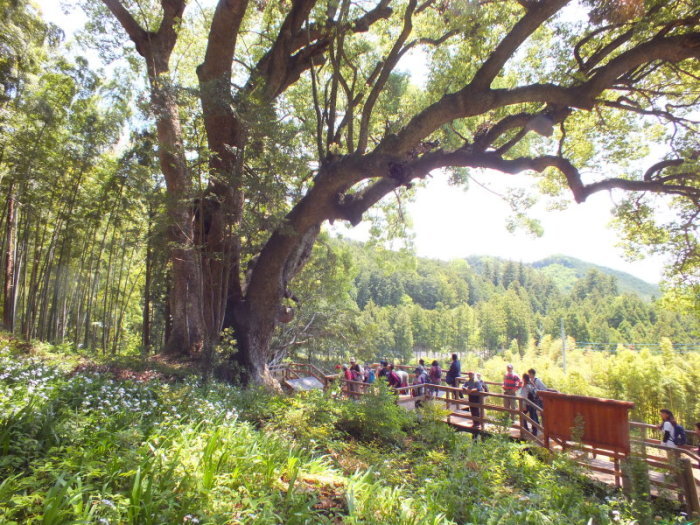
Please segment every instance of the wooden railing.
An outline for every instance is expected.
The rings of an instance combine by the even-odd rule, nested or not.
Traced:
[[[539,406],[525,398],[493,392],[467,392],[461,387],[453,387],[445,385],[423,384],[398,387],[393,389],[397,395],[397,404],[404,406],[419,403],[429,400],[433,400],[445,404],[445,408],[448,412],[447,422],[451,423],[453,418],[465,419],[483,428],[488,423],[499,427],[512,428],[519,430],[520,437],[525,440],[533,441],[543,447],[543,427],[538,421],[534,421],[525,411],[526,407],[534,410],[540,420],[543,411]],[[343,378],[341,380],[343,394],[352,399],[356,399],[369,393],[371,385],[358,381],[350,381]],[[505,424],[505,420],[488,416],[494,413],[505,414],[504,418],[510,418],[514,424]],[[470,410],[471,406],[479,409],[479,416],[473,416]],[[487,398],[504,400],[502,404],[487,402]],[[511,408],[506,406],[506,400],[512,400],[515,407]],[[476,397],[479,401],[469,401],[469,396]],[[536,434],[530,429],[538,429]]]
[[[294,379],[298,379],[302,377],[315,377],[326,389],[338,376],[334,374],[328,374],[323,371],[314,365],[305,363],[285,363],[279,365],[271,366],[269,369],[271,374],[279,381]]]
[[[615,485],[626,490],[630,490],[630,478],[625,461],[628,457],[619,451],[551,438],[552,443],[545,443],[543,426],[540,422],[547,416],[541,408],[526,398],[503,394],[501,383],[484,381],[489,387],[489,392],[467,392],[461,387],[429,384],[411,385],[395,388],[398,404],[408,408],[415,404],[430,400],[444,404],[448,413],[446,422],[464,427],[464,420],[483,429],[488,424],[505,429],[515,429],[517,437],[543,447],[559,449],[566,452],[578,463],[589,470],[611,476]],[[649,480],[653,486],[678,493],[691,516],[700,516],[700,503],[698,499],[697,481],[700,477],[700,457],[688,447],[669,449],[658,440],[646,436],[650,430],[659,431],[654,425],[630,421],[631,440],[631,457],[643,460],[650,472]],[[369,393],[371,385],[358,381],[350,381],[340,378],[342,393],[353,400]],[[525,409],[533,409],[539,421],[534,421]],[[506,399],[515,400],[515,408],[507,407]],[[472,415],[470,407],[479,408],[479,417]],[[395,365],[396,369],[408,371],[413,367]],[[456,379],[458,386],[466,382],[466,378],[461,377]],[[598,460],[598,456],[605,457],[607,461]],[[409,372],[409,383],[414,375]],[[501,418],[492,416],[501,413]],[[478,400],[470,401],[469,396]],[[508,425],[508,418],[513,422]]]
[[[664,445],[660,440],[648,437],[649,431],[659,432],[658,427],[646,423],[636,422],[630,422],[630,429],[633,434],[639,434],[630,438],[632,446],[632,457],[642,458],[651,472],[650,483],[655,486],[675,491],[679,491],[691,516],[700,517],[700,505],[697,486],[700,475],[700,455],[694,452],[690,446],[682,446],[675,448],[670,448]]]

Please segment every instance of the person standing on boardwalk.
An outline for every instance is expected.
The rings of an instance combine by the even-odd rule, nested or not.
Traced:
[[[418,366],[414,372],[414,376],[413,385],[417,387],[411,390],[411,396],[416,397],[422,398],[425,393],[425,389],[424,385],[429,383],[428,375],[424,367]],[[422,406],[422,402],[420,399],[415,401],[415,408]]]
[[[662,421],[658,428],[663,434],[661,442],[664,446],[675,449],[677,446],[675,442],[676,422],[673,413],[667,409],[661,409],[660,413]]]
[[[408,386],[409,378],[409,374],[405,370],[397,369],[399,370],[395,370],[395,372],[399,378],[401,383],[400,386],[403,387]]]
[[[470,370],[467,374],[467,380],[463,386],[464,391],[468,394],[468,401],[471,403],[469,408],[472,416],[472,428],[477,429],[481,426],[480,416],[481,416],[480,406],[482,402],[482,396],[477,393],[483,392],[483,382],[475,378],[475,373]]]
[[[430,384],[437,385],[441,385],[442,374],[442,370],[437,360],[434,360],[432,363],[428,373],[429,379]],[[431,389],[431,394],[435,395],[439,394],[437,389]]]
[[[520,395],[530,401],[530,403],[526,403],[525,408],[523,412],[527,414],[531,420],[538,424],[540,423],[536,407],[533,404],[542,409],[542,402],[537,393],[538,389],[536,388],[531,376],[528,374],[523,374],[522,380],[523,384]],[[536,426],[532,424],[532,434],[537,437],[538,431]],[[524,421],[524,426],[525,430],[528,430],[528,426],[527,421]]]
[[[554,391],[554,390],[546,387],[546,386],[540,378],[536,376],[536,369],[532,368],[528,370],[529,379],[532,385],[536,391]]]
[[[380,378],[385,377],[383,378],[387,378],[388,374],[388,363],[386,360],[382,360],[381,362],[380,360],[380,365],[377,370],[376,375],[376,377]]]
[[[461,364],[456,353],[453,353],[451,357],[452,361],[449,369],[446,375],[446,382],[449,386],[457,388],[458,386],[457,378],[459,378],[461,374]],[[455,399],[459,398],[463,398],[461,391],[453,394]]]
[[[373,370],[369,363],[365,363],[364,370],[364,382],[368,384],[372,384],[374,383],[376,378],[376,374],[375,370]]]
[[[503,385],[503,392],[506,397],[504,399],[504,407],[513,411],[517,410],[517,402],[515,398],[518,390],[522,385],[521,381],[519,376],[513,372],[513,365],[509,363],[506,367],[507,371],[504,376]],[[510,412],[511,421],[515,419],[515,412]]]
[[[357,363],[354,357],[350,359],[350,370],[352,374],[353,381],[363,381],[363,371],[361,366]]]
[[[398,388],[402,386],[400,377],[398,375],[394,370],[394,364],[389,364],[387,368],[388,371],[386,377],[389,384],[393,388]]]

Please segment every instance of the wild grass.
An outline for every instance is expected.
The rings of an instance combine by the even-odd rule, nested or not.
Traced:
[[[617,494],[593,485],[566,459],[546,457],[502,436],[478,442],[443,425],[439,408],[430,405],[415,415],[397,407],[390,392],[382,387],[362,402],[338,400],[330,393],[313,392],[290,399],[216,383],[203,384],[194,376],[171,381],[119,379],[86,366],[78,371],[48,364],[45,360],[16,355],[6,348],[0,354],[0,524],[205,524],[384,524],[393,525],[491,523],[495,524],[590,523],[630,523],[640,514]],[[683,523],[668,510],[658,523]]]

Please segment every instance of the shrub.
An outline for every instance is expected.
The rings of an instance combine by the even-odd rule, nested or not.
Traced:
[[[384,382],[380,382],[372,387],[366,395],[361,396],[359,400],[346,400],[340,402],[342,408],[337,424],[337,428],[352,437],[364,442],[374,442],[385,445],[397,445],[405,439],[407,429],[415,424],[415,415],[396,404],[396,396]]]

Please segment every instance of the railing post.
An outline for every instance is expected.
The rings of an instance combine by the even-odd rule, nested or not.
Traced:
[[[485,413],[484,402],[485,396],[482,391],[477,394],[478,402],[479,414],[480,420],[476,422],[481,430],[484,430],[485,426],[485,417],[486,417]]]
[[[632,490],[633,490],[631,477],[629,472],[631,459],[628,455],[621,460],[619,468],[621,473],[621,477],[622,487],[623,493],[628,497],[632,495]]]
[[[526,422],[524,416],[524,402],[522,398],[518,397],[517,399],[518,413],[520,428],[520,439],[524,440],[526,439],[525,432],[525,428]]]
[[[698,493],[696,484],[692,469],[692,464],[689,458],[679,458],[679,484],[683,494],[688,515],[689,518],[695,518],[700,517],[700,502],[698,498]]]

